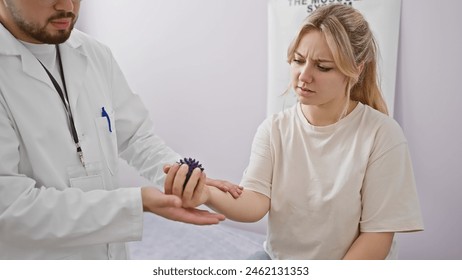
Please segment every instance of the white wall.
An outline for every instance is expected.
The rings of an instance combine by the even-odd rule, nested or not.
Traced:
[[[460,29],[462,25],[462,1],[454,0],[439,1],[425,0],[403,0],[401,30],[395,110],[396,119],[400,122],[408,139],[413,160],[416,179],[420,196],[426,231],[416,234],[402,235],[401,255],[408,258],[455,259],[462,259],[462,107],[462,90],[461,86],[462,74],[462,33]]]
[[[82,1],[80,27],[111,47],[134,91],[141,95],[147,105],[156,124],[156,131],[172,147],[186,156],[192,156],[203,162],[209,176],[238,182],[247,163],[251,143],[255,130],[266,114],[267,38],[267,15],[266,0],[139,0],[135,1],[109,0]],[[426,228],[425,232],[400,235],[400,258],[405,259],[462,259],[462,187],[462,127],[460,123],[462,116],[462,91],[459,83],[462,72],[462,36],[459,28],[462,24],[462,1],[403,0],[395,112],[395,116],[402,126],[409,141]],[[132,170],[124,166],[121,182],[126,185],[136,185],[146,183]],[[262,232],[264,223],[238,226]]]
[[[221,178],[238,183],[247,164],[252,140],[257,127],[266,115],[267,36],[266,27],[266,0],[135,0],[94,0],[82,2],[79,27],[111,47],[133,90],[140,95],[146,104],[156,125],[155,130],[170,146],[183,155],[197,158],[206,167],[206,174],[213,178]],[[123,164],[120,174],[122,183],[128,185],[141,184],[145,182],[130,168]],[[263,223],[242,225],[237,223],[226,222],[239,227],[262,232],[266,229]]]

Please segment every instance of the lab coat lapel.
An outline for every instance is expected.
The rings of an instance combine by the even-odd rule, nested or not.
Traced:
[[[22,71],[33,78],[47,84],[50,88],[54,90],[54,87],[52,83],[47,74],[39,62],[31,52],[21,43],[0,23],[0,55],[12,56],[16,56],[20,57],[22,65]]]
[[[22,66],[23,72],[35,79],[45,83],[55,92],[55,88],[51,80],[43,67],[34,55],[24,46],[18,42],[19,46],[18,46],[21,50],[21,56]]]

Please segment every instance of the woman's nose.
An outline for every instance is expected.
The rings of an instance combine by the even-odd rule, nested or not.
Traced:
[[[313,70],[310,64],[307,63],[301,70],[299,77],[299,80],[305,83],[309,83],[313,82]]]

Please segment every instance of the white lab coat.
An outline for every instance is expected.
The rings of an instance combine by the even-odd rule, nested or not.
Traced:
[[[125,242],[141,239],[143,218],[140,188],[118,188],[116,181],[118,156],[124,158],[143,175],[157,184],[163,180],[162,165],[178,160],[179,156],[154,135],[147,111],[138,97],[131,92],[109,49],[75,29],[69,40],[60,46],[70,105],[87,166],[86,171],[79,160],[69,128],[63,104],[48,76],[35,57],[0,24],[0,259],[123,259],[128,257]],[[102,117],[102,106],[109,113],[113,132],[109,131],[107,118]]]

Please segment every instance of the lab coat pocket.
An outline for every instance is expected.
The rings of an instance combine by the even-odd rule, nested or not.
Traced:
[[[104,154],[105,159],[108,167],[112,175],[116,175],[117,171],[118,157],[118,153],[116,133],[114,125],[114,120],[115,120],[113,111],[107,109],[107,115],[95,119],[95,123],[100,143],[100,147]]]
[[[82,165],[69,166],[67,169],[71,188],[79,188],[85,192],[98,189],[105,189],[104,180],[102,174],[102,167],[100,162],[89,162],[84,169]]]
[[[72,188],[78,188],[84,191],[85,192],[98,189],[104,189],[104,187],[103,178],[101,174],[97,175],[94,175],[86,176],[75,178],[70,178],[70,184]]]

